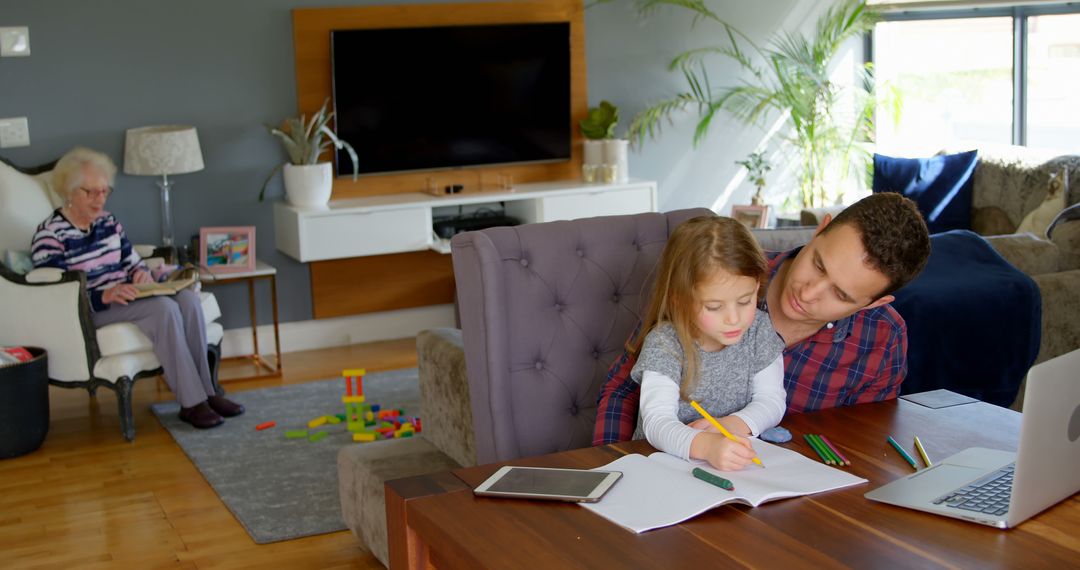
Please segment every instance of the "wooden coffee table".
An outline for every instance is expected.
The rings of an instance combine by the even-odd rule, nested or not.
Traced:
[[[1000,530],[865,500],[864,493],[913,471],[885,441],[889,434],[909,448],[914,435],[919,436],[932,459],[940,459],[973,445],[1014,451],[1018,441],[1021,414],[981,402],[936,409],[901,400],[787,416],[782,422],[796,437],[784,446],[816,458],[801,436],[805,433],[826,434],[852,460],[851,473],[867,478],[870,483],[825,493],[773,502],[754,508],[729,503],[680,524],[636,535],[574,504],[475,497],[471,490],[503,464],[494,464],[387,482],[386,488],[391,568],[521,568],[590,567],[594,568],[839,567],[1067,568],[1080,566],[1080,502],[1075,495],[1012,530]],[[642,440],[609,446],[583,449],[508,462],[517,465],[595,468],[628,453],[650,453],[654,449]]]

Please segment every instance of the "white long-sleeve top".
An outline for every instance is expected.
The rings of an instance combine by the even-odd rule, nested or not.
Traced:
[[[648,370],[643,372],[639,413],[645,436],[652,446],[688,461],[692,439],[701,432],[684,424],[678,419],[679,397],[679,382],[659,372]],[[742,409],[733,413],[747,424],[753,436],[780,423],[786,409],[786,392],[783,385],[783,357],[779,356],[773,362],[753,376],[751,401]]]

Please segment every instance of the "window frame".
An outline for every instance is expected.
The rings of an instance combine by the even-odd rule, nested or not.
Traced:
[[[1012,145],[1027,146],[1027,94],[1028,72],[1027,62],[1028,56],[1028,17],[1035,16],[1073,14],[1080,14],[1080,3],[1069,2],[1060,4],[934,9],[920,9],[889,11],[881,13],[881,22],[919,21],[951,19],[969,19],[987,17],[1011,17],[1013,32],[1012,42],[1013,60],[1013,99],[1011,141]],[[864,36],[864,63],[874,63],[874,31],[872,30]]]

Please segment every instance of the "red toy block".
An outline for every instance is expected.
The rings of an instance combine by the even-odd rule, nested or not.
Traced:
[[[255,429],[259,431],[267,429],[276,426],[276,421],[268,421],[257,425]]]

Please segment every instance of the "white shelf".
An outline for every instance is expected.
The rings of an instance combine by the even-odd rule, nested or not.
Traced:
[[[302,262],[428,250],[450,253],[449,240],[439,240],[432,232],[432,209],[450,206],[504,203],[508,214],[528,223],[656,211],[656,182],[633,179],[623,184],[587,184],[580,181],[563,181],[521,184],[512,191],[491,191],[435,196],[420,192],[336,200],[321,208],[301,208],[278,201],[274,206],[276,248]]]

